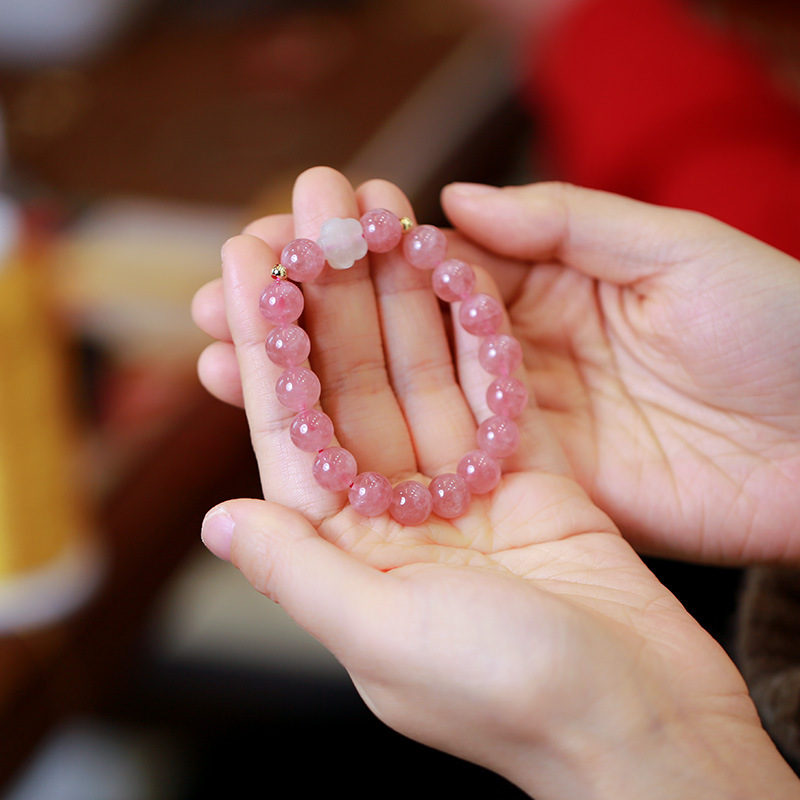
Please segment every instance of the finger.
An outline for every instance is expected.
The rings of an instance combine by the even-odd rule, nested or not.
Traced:
[[[265,498],[296,508],[313,520],[319,521],[340,510],[345,501],[339,493],[327,492],[315,483],[312,471],[315,454],[301,451],[291,441],[287,430],[294,413],[280,404],[274,387],[283,370],[269,360],[264,344],[270,325],[259,312],[259,300],[270,279],[269,272],[276,259],[274,252],[262,239],[249,235],[240,235],[227,241],[223,248],[223,276],[227,313],[241,378],[242,394]]]
[[[439,303],[431,288],[431,273],[409,266],[399,247],[386,254],[373,254],[371,259],[380,312],[387,361],[392,383],[411,433],[419,471],[432,477],[455,466],[458,460],[474,444],[475,420],[457,381],[450,347]],[[361,185],[357,193],[361,213],[376,208],[386,208],[401,216],[413,216],[410,204],[400,190],[389,182],[378,180]]]
[[[311,361],[322,383],[322,405],[334,422],[337,438],[355,457],[360,471],[374,470],[391,477],[414,471],[415,459],[405,420],[390,385],[385,362],[378,311],[367,259],[347,270],[336,270],[326,267],[321,276],[303,287],[306,300],[305,325],[312,342]],[[343,175],[329,168],[314,168],[300,175],[296,183],[293,198],[296,236],[317,239],[323,222],[332,218],[359,218],[359,213],[352,187]]]
[[[234,500],[212,509],[203,522],[202,538],[208,549],[220,558],[232,561],[255,589],[281,605],[294,620],[333,652],[350,668],[357,665],[357,654],[384,625],[389,615],[380,611],[389,605],[386,599],[392,590],[392,580],[319,536],[313,526],[301,515],[281,505],[257,500]]]
[[[276,214],[263,217],[250,222],[244,229],[243,233],[258,237],[268,244],[274,252],[280,254],[284,246],[294,238],[294,220],[292,214]]]
[[[226,403],[239,407],[244,406],[241,378],[235,348],[232,343],[219,341],[211,344],[202,351],[198,359],[197,369],[199,380],[209,393]]]
[[[191,305],[192,319],[199,328],[213,338],[224,341],[232,341],[226,314],[222,279],[218,278],[204,285],[196,292]],[[274,252],[280,253],[285,244],[293,238],[293,217],[287,214],[265,216],[246,225],[243,233],[259,237],[270,246]]]
[[[199,288],[192,299],[191,308],[192,319],[199,329],[215,339],[231,342],[231,335],[226,314],[223,285],[221,277],[210,282]]]
[[[454,183],[442,191],[442,203],[451,222],[468,237],[499,254],[527,260],[558,260],[592,277],[626,285],[650,277],[672,264],[686,260],[708,249],[709,241],[729,228],[700,214],[658,207],[612,194],[559,183],[541,183],[527,186],[499,188]]]
[[[463,260],[474,265],[479,265],[490,274],[499,291],[499,296],[505,305],[509,305],[518,295],[523,283],[530,275],[530,260],[521,261],[517,259],[498,255],[468,239],[458,231],[447,230],[449,248],[448,252],[449,257]]]

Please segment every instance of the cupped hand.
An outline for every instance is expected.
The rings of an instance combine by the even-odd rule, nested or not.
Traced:
[[[277,402],[273,386],[280,372],[267,358],[263,345],[269,326],[258,314],[258,300],[280,247],[295,236],[315,237],[323,220],[385,206],[401,216],[412,212],[400,191],[383,181],[370,182],[354,193],[343,177],[330,169],[314,169],[300,176],[295,189],[293,217],[266,218],[226,244],[223,253],[224,318],[219,312],[219,284],[200,290],[194,311],[200,324],[219,339],[200,360],[203,382],[220,397],[245,404],[266,500],[234,500],[208,513],[203,539],[216,555],[233,561],[255,588],[274,600],[339,658],[370,708],[384,721],[408,736],[493,769],[540,798],[599,796],[660,796],[707,781],[731,787],[744,779],[795,786],[761,729],[742,680],[725,654],[646,568],[612,523],[571,477],[570,468],[539,409],[532,402],[519,419],[522,442],[493,493],[474,498],[467,514],[449,521],[432,516],[420,527],[401,527],[388,516],[362,518],[347,505],[345,496],[317,488],[310,473],[313,455],[296,450],[286,434],[290,413]],[[338,441],[355,453],[360,469],[378,470],[393,480],[429,477],[452,469],[460,456],[474,446],[476,420],[486,416],[484,392],[489,379],[476,360],[477,342],[454,323],[454,359],[441,311],[429,288],[429,275],[412,268],[397,252],[371,256],[344,273],[327,272],[303,288],[306,302],[304,323],[312,338],[311,363],[323,383],[322,405],[334,421]],[[495,284],[479,269],[480,288],[496,294]]]
[[[471,241],[460,243],[463,252],[486,263],[501,287],[515,335],[523,341],[529,380],[539,405],[566,452],[578,480],[640,550],[713,562],[800,561],[800,262],[720,223],[698,214],[655,207],[616,196],[555,183],[499,189],[454,185],[443,190],[443,206],[457,230]]]

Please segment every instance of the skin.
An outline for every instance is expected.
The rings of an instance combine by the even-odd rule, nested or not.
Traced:
[[[648,570],[609,517],[574,479],[573,466],[550,428],[548,414],[532,402],[519,419],[523,442],[494,493],[475,499],[466,515],[449,522],[433,518],[418,528],[401,528],[386,515],[368,520],[352,512],[342,496],[316,488],[310,473],[313,456],[294,449],[285,433],[290,414],[277,403],[272,386],[281,371],[267,360],[263,345],[269,326],[257,313],[257,301],[282,245],[295,236],[315,237],[322,220],[383,206],[410,215],[409,205],[396,186],[374,180],[354,192],[342,175],[321,167],[302,174],[296,183],[293,216],[261,219],[224,245],[222,280],[199,291],[192,310],[199,325],[217,339],[199,360],[200,379],[218,397],[245,405],[266,499],[231,501],[210,511],[202,535],[210,550],[238,567],[256,589],[274,600],[336,655],[375,714],[403,734],[495,770],[537,798],[714,797],[800,797],[800,785],[762,730],[743,680],[727,656]],[[305,325],[313,340],[312,364],[324,387],[321,404],[333,419],[339,441],[356,455],[360,470],[375,469],[396,480],[452,471],[460,455],[473,447],[476,421],[486,415],[483,394],[489,379],[475,359],[477,341],[454,325],[455,364],[440,310],[428,287],[429,276],[414,270],[396,252],[363,260],[347,273],[327,274],[305,287]],[[529,267],[497,258],[497,282],[479,269],[479,288],[501,297],[514,287]],[[529,369],[518,374],[538,391]],[[461,239],[453,248],[475,249]]]
[[[800,509],[800,325],[800,267],[796,260],[704,215],[662,208],[558,183],[501,189],[459,185],[446,187],[441,201],[458,232],[452,236],[451,253],[483,266],[492,275],[509,310],[509,329],[524,345],[527,380],[552,434],[558,438],[575,477],[642,552],[721,564],[800,561],[800,538],[795,531]],[[243,403],[236,359],[222,346],[202,356],[199,373],[211,391],[230,403]],[[218,338],[229,339],[220,284],[211,284],[199,292],[195,307],[198,323]],[[268,222],[270,229],[289,223]]]
[[[466,186],[447,188],[442,201],[451,221],[481,249],[465,246],[465,253],[477,259],[491,253],[495,276],[501,283],[515,335],[524,343],[528,377],[539,404],[565,451],[577,478],[599,505],[612,516],[639,550],[702,561],[745,564],[757,561],[800,562],[800,542],[796,522],[800,514],[800,321],[800,264],[788,256],[704,215],[658,208],[615,196],[556,183],[496,190]]]

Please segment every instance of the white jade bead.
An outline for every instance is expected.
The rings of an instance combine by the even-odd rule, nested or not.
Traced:
[[[363,229],[359,220],[351,219],[332,218],[326,221],[322,226],[317,242],[323,250],[327,261],[333,269],[348,269],[358,260],[362,258],[367,254],[368,244],[363,235]]]

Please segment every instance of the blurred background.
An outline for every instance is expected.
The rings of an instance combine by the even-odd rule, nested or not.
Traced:
[[[528,76],[556,7],[582,3],[338,0],[0,0],[0,660],[0,795],[10,800],[187,800],[252,791],[288,779],[301,798],[339,787],[354,796],[426,794],[419,784],[496,797],[520,794],[489,773],[403,740],[372,719],[333,657],[199,545],[200,522],[208,507],[232,496],[258,496],[260,490],[242,413],[207,397],[195,379],[195,359],[206,342],[191,324],[188,307],[195,289],[218,274],[220,244],[254,216],[288,210],[293,177],[316,163],[339,167],[354,181],[380,176],[394,180],[408,193],[421,219],[439,223],[438,190],[447,181],[525,182],[541,177],[576,178],[547,140],[549,105],[529,91]],[[784,88],[796,86],[792,5],[731,2],[701,6],[716,30],[743,32],[769,59]],[[732,636],[741,573],[653,563],[689,607],[727,647]]]

